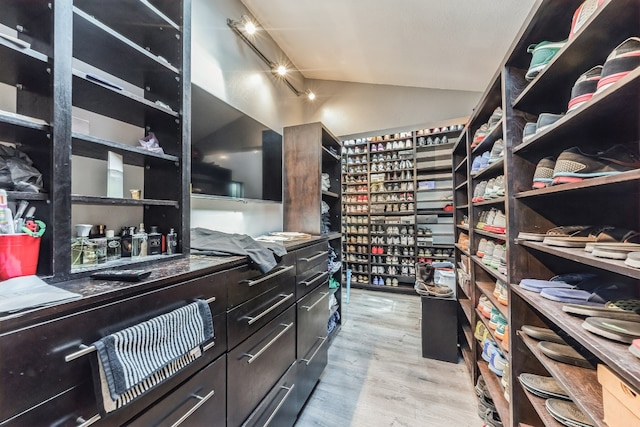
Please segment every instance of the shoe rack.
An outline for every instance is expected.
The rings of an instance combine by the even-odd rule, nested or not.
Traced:
[[[452,184],[450,159],[451,149],[461,130],[463,125],[451,125],[442,127],[343,141],[342,173],[343,193],[342,203],[343,209],[344,261],[352,272],[350,285],[361,288],[415,294],[413,287],[415,280],[415,263],[420,260],[428,262],[453,259]]]
[[[631,0],[603,1],[532,82],[525,79],[531,58],[526,47],[544,41],[567,40],[574,12],[584,1],[572,0],[565,2],[541,1],[527,19],[505,60],[483,95],[466,129],[466,136],[453,149],[455,218],[457,235],[456,256],[461,317],[466,322],[460,337],[464,357],[466,345],[474,359],[469,363],[474,382],[481,373],[503,424],[513,426],[560,426],[546,408],[545,399],[533,395],[519,384],[518,375],[528,373],[553,377],[593,426],[606,426],[602,389],[595,370],[561,363],[547,357],[540,351],[536,341],[520,332],[525,324],[551,329],[594,367],[602,364],[633,389],[640,390],[640,360],[628,351],[628,345],[591,333],[582,327],[584,318],[563,312],[563,303],[548,300],[517,285],[523,279],[548,279],[559,274],[580,272],[595,273],[606,282],[630,283],[638,287],[640,270],[625,265],[623,261],[596,257],[580,248],[566,248],[518,239],[519,232],[544,233],[555,226],[576,225],[607,225],[634,230],[640,229],[640,211],[637,200],[640,189],[640,175],[638,170],[535,189],[531,186],[536,166],[542,158],[555,157],[575,145],[588,152],[604,150],[618,143],[639,142],[640,67],[567,114],[572,87],[580,75],[596,65],[602,65],[613,50],[626,38],[640,35],[640,3]],[[495,331],[489,328],[478,306],[482,295],[508,319],[508,351],[495,339],[508,361],[502,379],[492,372],[482,358],[482,345],[470,335],[479,319],[495,338]],[[474,135],[496,106],[501,106],[504,115],[499,133],[506,144],[502,169],[471,174],[473,160],[484,148],[471,149]],[[480,212],[487,204],[501,207],[506,216],[506,274],[498,274],[477,255],[481,239],[500,237],[476,229]],[[499,173],[504,173],[505,195],[503,199],[477,203],[471,201],[479,181]],[[522,141],[526,123],[535,123],[541,113],[564,114],[555,124]],[[508,282],[508,305],[501,307],[493,292],[497,279]],[[463,232],[470,237],[469,250],[465,250]],[[468,271],[462,269],[468,259]]]
[[[54,282],[82,276],[99,269],[115,267],[112,263],[73,267],[69,243],[74,235],[72,210],[103,209],[111,228],[118,230],[120,213],[134,209],[147,226],[158,225],[164,235],[173,227],[179,235],[178,254],[165,256],[161,259],[184,256],[189,253],[190,109],[190,1],[114,1],[112,8],[94,0],[48,2],[38,1],[3,3],[0,19],[0,60],[3,64],[0,83],[15,89],[15,104],[0,111],[0,140],[15,144],[34,161],[34,165],[42,174],[44,191],[37,193],[8,191],[10,203],[26,200],[36,209],[36,216],[48,225],[42,239],[37,274]],[[72,178],[72,163],[85,159],[106,163],[110,151],[120,155],[126,167],[138,167],[144,180],[141,199],[90,194],[77,190],[82,184]],[[142,149],[126,137],[112,135],[133,128],[142,136],[154,132],[165,153],[159,154]],[[138,260],[123,257],[116,265],[134,269],[136,264],[154,262],[162,258],[154,256]],[[95,119],[98,125],[77,127],[74,119],[79,110]],[[88,173],[82,178],[96,183],[101,181]],[[105,122],[113,133],[108,136],[102,135]]]

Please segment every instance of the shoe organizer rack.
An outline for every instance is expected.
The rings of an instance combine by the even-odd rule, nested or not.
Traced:
[[[561,41],[567,39],[574,13],[583,0],[559,2],[542,0],[536,5],[481,99],[466,129],[466,134],[453,149],[455,220],[457,232],[456,254],[461,324],[460,343],[474,382],[481,373],[504,426],[560,426],[547,409],[545,399],[533,395],[520,385],[517,376],[527,373],[553,377],[593,426],[607,426],[603,392],[595,368],[601,364],[636,392],[640,389],[640,360],[628,351],[629,345],[591,333],[582,327],[584,318],[563,312],[563,303],[550,300],[517,286],[522,279],[549,279],[555,275],[580,272],[594,273],[606,283],[627,283],[639,288],[640,270],[626,265],[624,261],[596,257],[580,248],[553,246],[541,242],[517,239],[520,232],[543,233],[554,227],[572,225],[605,225],[638,231],[640,227],[640,209],[637,202],[640,191],[640,170],[634,170],[534,189],[532,183],[536,166],[542,158],[556,158],[564,151],[574,146],[591,153],[603,151],[616,144],[638,143],[640,139],[640,68],[636,68],[624,77],[567,114],[573,84],[582,74],[596,65],[602,65],[614,49],[627,38],[640,35],[640,3],[632,0],[603,1],[539,74],[529,81],[525,78],[531,59],[526,47],[545,41]],[[509,350],[502,348],[509,365],[500,379],[481,358],[482,346],[471,334],[479,320],[486,323],[477,307],[483,295],[507,318]],[[471,174],[473,159],[483,148],[470,149],[475,132],[498,105],[504,113],[500,133],[506,145],[502,170]],[[490,200],[489,205],[503,210],[506,216],[506,235],[500,236],[476,230],[479,214],[488,204],[471,202],[478,181],[498,173],[505,174],[505,196],[500,200]],[[573,349],[590,362],[594,370],[554,361],[540,351],[536,341],[520,332],[525,324],[551,329]],[[506,274],[500,274],[487,266],[477,254],[482,237],[506,241]],[[535,123],[541,113],[564,114],[555,124],[522,141],[525,123]],[[496,280],[505,280],[508,284],[508,306],[501,306],[493,294]],[[471,239],[467,249],[464,244],[465,234]]]
[[[148,1],[118,0],[110,3],[110,8],[98,0],[3,2],[0,18],[0,61],[3,65],[0,78],[4,90],[12,92],[6,99],[15,99],[15,104],[6,103],[0,111],[0,140],[14,144],[31,158],[42,175],[44,191],[37,193],[8,191],[10,203],[27,200],[47,227],[42,239],[37,274],[54,282],[88,274],[93,270],[114,267],[113,263],[80,268],[72,267],[70,243],[77,213],[102,210],[105,223],[117,232],[124,226],[120,218],[129,215],[148,226],[156,224],[164,235],[172,228],[179,234],[178,253],[161,258],[178,257],[188,253],[189,244],[190,72],[190,17],[191,1],[152,0]],[[106,192],[84,191],[90,181],[99,187],[106,174],[106,162],[109,151],[121,155],[126,174],[140,178],[143,198],[107,197]],[[165,154],[159,154],[139,148],[137,138],[129,139],[131,133],[141,138],[151,132],[156,135]],[[122,258],[120,266],[159,261],[159,255],[140,259]],[[76,117],[91,118],[90,122],[77,127]],[[93,175],[96,170],[101,174],[100,178]]]
[[[415,280],[415,263],[419,261],[429,262],[452,259],[454,238],[453,229],[451,150],[462,129],[462,125],[455,124],[440,127],[343,141],[342,171],[343,233],[344,250],[343,260],[351,271],[351,285],[360,288],[415,294],[413,287]]]

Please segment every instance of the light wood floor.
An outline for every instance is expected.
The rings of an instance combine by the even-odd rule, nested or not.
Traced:
[[[420,298],[415,296],[351,289],[350,304],[343,304],[345,323],[329,349],[329,361],[323,376],[299,418],[296,427],[322,426],[327,427],[381,427],[388,426],[427,427],[462,427],[481,426],[482,422],[478,416],[475,396],[468,372],[463,362],[456,364],[421,358]]]

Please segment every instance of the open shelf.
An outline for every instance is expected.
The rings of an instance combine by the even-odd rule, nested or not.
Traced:
[[[502,138],[503,132],[503,128],[504,118],[502,118],[477,146],[473,148],[472,153],[474,155],[479,155],[486,151],[490,151],[493,145],[497,140]]]
[[[528,399],[534,409],[543,423],[545,427],[563,427],[563,425],[556,421],[551,414],[547,411],[545,403],[546,399],[536,396],[531,393],[522,386],[518,380],[518,385],[522,388],[524,393]]]
[[[507,277],[496,270],[482,263],[482,258],[479,257],[475,255],[472,255],[471,258],[474,262],[484,270],[494,277],[494,278],[499,279],[505,283],[508,283],[508,279]]]
[[[489,319],[485,318],[480,311],[476,308],[475,310],[476,314],[476,318],[481,321],[489,332],[491,338],[495,341],[503,355],[507,358],[509,357],[508,355],[509,351],[502,345],[502,340],[496,338],[494,329],[491,329]]]
[[[499,197],[491,199],[487,199],[480,202],[475,202],[474,201],[473,206],[484,206],[491,205],[502,204],[506,201],[504,196],[501,197]]]
[[[504,234],[493,233],[479,229],[474,228],[474,233],[480,235],[492,238],[498,240],[506,241],[506,235]]]
[[[488,391],[491,397],[503,424],[506,426],[512,425],[510,423],[509,402],[507,402],[504,396],[504,390],[500,382],[500,378],[495,375],[489,368],[487,363],[483,360],[478,360],[477,363],[480,373],[483,377]]]
[[[500,175],[504,170],[504,158],[500,158],[499,160],[480,170],[474,173],[471,173],[471,176],[474,180],[479,181],[483,178],[486,178],[492,176]]]
[[[72,203],[77,204],[100,205],[127,206],[168,206],[179,207],[179,202],[172,200],[142,199],[130,199],[95,196],[73,195],[72,193],[71,198]]]
[[[637,279],[640,279],[640,270],[626,265],[623,260],[616,260],[596,257],[582,248],[567,248],[552,246],[539,242],[518,240],[519,245],[531,248],[539,251],[557,256],[562,258],[619,274]]]
[[[597,379],[596,371],[558,362],[547,357],[538,350],[536,341],[523,334],[519,333],[520,338],[531,352],[540,362],[544,367],[558,382],[584,414],[592,420],[595,426],[602,427],[608,427],[604,420],[604,412],[602,404],[602,389]]]
[[[635,190],[640,184],[640,170],[632,170],[630,171],[608,176],[586,179],[580,182],[563,184],[539,189],[524,191],[516,194],[514,198],[521,199],[526,199],[561,193],[589,191],[590,192],[603,192],[610,191],[612,185],[616,186],[615,190],[624,193]]]
[[[497,298],[493,295],[493,291],[495,287],[495,283],[487,282],[476,280],[476,285],[480,290],[500,312],[504,317],[506,319],[508,319],[508,309],[506,305],[500,304]]]
[[[150,159],[156,159],[171,162],[179,162],[179,157],[171,155],[155,153],[140,147],[132,146],[91,136],[73,132],[72,137],[73,142],[72,153],[75,155],[102,160],[107,160],[109,151],[122,155],[124,163],[137,166],[145,166]]]
[[[518,286],[513,285],[512,289],[535,309],[563,330],[587,350],[599,359],[636,389],[640,389],[640,365],[637,358],[628,351],[628,344],[619,343],[593,334],[582,327],[583,319],[566,313],[562,311],[562,303],[555,302],[542,297],[539,294],[524,290]]]
[[[469,323],[473,322],[472,321],[472,312],[471,301],[468,299],[458,299],[459,303]]]

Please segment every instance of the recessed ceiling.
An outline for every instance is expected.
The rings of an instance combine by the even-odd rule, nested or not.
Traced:
[[[241,0],[306,78],[377,84],[459,90],[483,91],[498,67],[536,0],[296,0]]]

